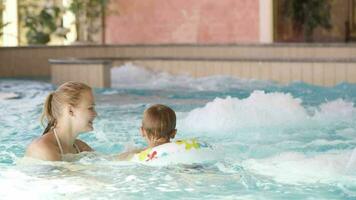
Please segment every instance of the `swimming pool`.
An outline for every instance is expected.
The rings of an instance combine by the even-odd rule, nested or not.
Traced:
[[[113,89],[96,90],[97,109],[99,116],[94,123],[95,130],[91,133],[81,135],[81,138],[91,145],[99,153],[78,155],[73,163],[60,162],[55,164],[44,162],[29,163],[21,159],[28,144],[42,133],[39,118],[45,96],[56,87],[44,81],[0,79],[0,93],[8,95],[0,100],[1,113],[0,120],[0,199],[12,199],[22,197],[44,199],[184,199],[356,199],[356,124],[356,85],[343,83],[331,88],[313,86],[302,83],[294,83],[284,86],[269,82],[236,79],[220,76],[195,79],[184,76],[173,76],[163,73],[152,73],[129,64],[113,70]],[[213,145],[220,157],[215,160],[195,166],[178,165],[157,167],[114,161],[107,155],[145,144],[138,131],[143,110],[152,103],[162,103],[171,106],[177,113],[177,138],[189,138],[196,137]]]

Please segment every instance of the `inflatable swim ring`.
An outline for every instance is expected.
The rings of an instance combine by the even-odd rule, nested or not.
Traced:
[[[199,141],[196,139],[187,139],[183,140],[179,140],[169,143],[164,144],[151,148],[149,148],[134,155],[131,161],[152,165],[157,165],[180,164],[189,164],[200,163],[208,161],[214,159],[214,150],[212,146],[204,142]]]

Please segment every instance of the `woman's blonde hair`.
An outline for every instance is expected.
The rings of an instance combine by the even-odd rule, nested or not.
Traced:
[[[78,105],[81,99],[82,92],[87,91],[91,91],[91,87],[83,83],[70,81],[63,84],[57,88],[57,90],[49,94],[46,99],[44,105],[43,112],[41,118],[41,122],[43,126],[47,121],[47,125],[43,133],[46,134],[50,129],[56,125],[58,119],[61,114],[62,108],[63,105],[68,104],[74,107]]]
[[[169,139],[172,135],[173,132],[177,130],[175,129],[176,125],[176,117],[175,113],[172,109],[167,106],[159,104],[157,104],[150,107],[144,111],[142,123],[142,128],[146,131],[147,135],[149,138],[158,139],[162,138]]]

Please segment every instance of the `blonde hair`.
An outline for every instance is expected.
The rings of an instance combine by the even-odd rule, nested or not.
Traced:
[[[176,117],[175,113],[172,109],[167,106],[159,104],[157,104],[150,107],[144,111],[142,123],[142,127],[146,132],[148,137],[154,139],[158,139],[162,138],[169,139],[174,131],[176,131],[175,126],[176,128]]]
[[[91,87],[83,83],[70,81],[63,84],[57,88],[57,90],[49,94],[46,99],[44,105],[43,112],[41,118],[41,122],[43,126],[47,121],[47,125],[43,133],[43,134],[47,133],[50,129],[56,125],[58,119],[61,115],[62,107],[64,104],[68,104],[74,107],[78,105],[81,99],[82,92],[87,91],[91,91]]]

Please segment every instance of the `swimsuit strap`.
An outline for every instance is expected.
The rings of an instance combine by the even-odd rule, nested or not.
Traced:
[[[54,127],[53,130],[53,131],[58,145],[60,150],[61,155],[63,155],[63,149],[59,139],[57,135],[57,133]],[[80,153],[81,152],[79,147],[74,142],[73,147],[76,149],[77,153]]]
[[[79,146],[78,145],[74,143],[73,145],[75,148],[78,154],[79,153],[81,152]]]
[[[63,149],[61,145],[60,141],[57,135],[56,130],[54,127],[53,130],[57,143],[60,150],[61,156],[63,156]]]

